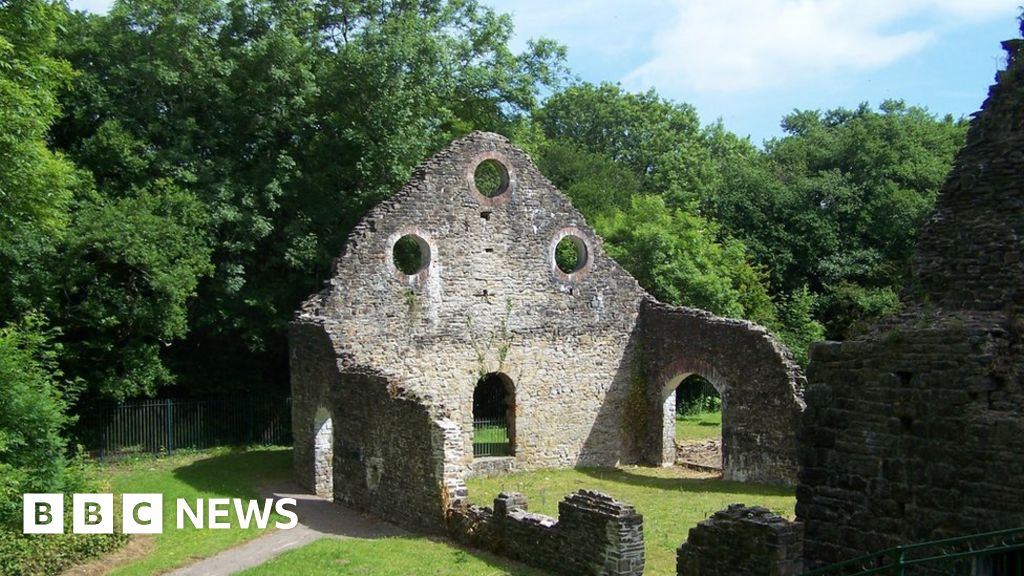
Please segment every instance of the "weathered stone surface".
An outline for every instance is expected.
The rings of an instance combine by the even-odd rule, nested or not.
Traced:
[[[307,301],[297,315],[290,333],[296,477],[304,486],[325,490],[325,469],[332,466],[334,498],[400,523],[438,531],[452,528],[446,511],[464,501],[466,475],[538,468],[672,462],[673,384],[689,373],[700,373],[719,386],[725,408],[726,478],[781,483],[793,481],[795,418],[801,408],[802,377],[786,350],[761,327],[655,302],[603,251],[602,242],[571,205],[537,170],[527,156],[496,134],[474,133],[459,140],[421,165],[403,191],[373,209],[353,231],[324,290]],[[509,401],[512,455],[487,463],[473,458],[473,390],[483,374],[500,373]],[[497,160],[506,170],[505,191],[491,198],[477,193],[472,173],[482,160]],[[410,275],[400,271],[391,256],[397,240],[414,235],[424,266]],[[586,256],[578,270],[566,274],[555,265],[555,246],[569,235]],[[466,507],[465,530],[490,532],[485,513]],[[534,533],[544,522],[524,519],[505,528]],[[325,415],[330,415],[333,455],[324,449]],[[633,532],[625,531],[616,550],[630,550]],[[573,527],[579,506],[570,509],[560,525]],[[615,557],[614,562],[630,570],[631,560]]]
[[[688,540],[679,548],[677,556],[677,575],[682,576],[796,576],[802,572],[802,523],[791,522],[762,507],[750,507],[740,504],[734,504],[716,513],[690,530]]]
[[[642,308],[640,327],[641,358],[647,371],[649,412],[661,416],[650,420],[643,446],[652,452],[646,459],[670,464],[675,461],[674,431],[675,403],[674,389],[689,374],[700,374],[714,385],[722,398],[722,441],[723,475],[724,479],[795,485],[797,447],[795,438],[803,408],[804,377],[786,349],[766,329],[745,321],[720,318],[701,310],[672,307],[648,299]]]
[[[942,191],[935,213],[922,233],[915,261],[912,298],[905,314],[879,324],[865,337],[855,341],[819,344],[812,348],[801,440],[797,514],[806,526],[805,556],[809,566],[822,565],[906,543],[1024,525],[1024,383],[1021,310],[1024,266],[1019,257],[1024,229],[1024,72],[1019,55],[1021,41],[1009,42],[1010,63],[971,126],[967,140]]]
[[[526,498],[517,493],[501,493],[494,501],[494,509],[471,506],[459,502],[449,510],[449,533],[460,541],[504,555],[558,574],[581,575],[641,575],[644,569],[643,518],[630,506],[601,493],[581,490],[567,496],[559,505],[559,519],[528,513]]]

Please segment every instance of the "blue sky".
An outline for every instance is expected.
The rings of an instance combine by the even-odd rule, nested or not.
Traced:
[[[765,139],[781,135],[779,120],[794,109],[826,109],[856,106],[864,100],[876,106],[885,98],[895,98],[926,107],[935,114],[965,116],[977,110],[1004,58],[999,41],[1019,36],[1016,18],[1021,0],[481,0],[500,11],[511,13],[517,29],[512,48],[521,49],[529,38],[548,37],[568,46],[568,64],[581,79],[592,82],[611,81],[636,92],[654,87],[661,96],[695,105],[705,124],[720,117],[728,129],[759,144]],[[71,8],[105,12],[110,0],[71,0]]]

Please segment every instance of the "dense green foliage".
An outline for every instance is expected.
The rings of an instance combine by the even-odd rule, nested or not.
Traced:
[[[838,339],[899,308],[898,294],[905,279],[914,239],[964,138],[966,125],[951,118],[938,119],[919,108],[887,100],[877,112],[864,105],[855,110],[797,111],[782,120],[787,136],[768,142],[764,151],[726,131],[719,122],[702,129],[693,108],[660,99],[655,93],[629,94],[614,86],[579,84],[551,97],[534,117],[543,135],[539,157],[541,168],[561,187],[608,241],[608,250],[651,292],[665,301],[702,307],[723,315],[744,317],[770,326],[790,345],[800,362],[806,362],[806,345],[827,335]]]
[[[917,231],[931,208],[966,132],[966,124],[947,117],[939,120],[923,109],[888,100],[876,112],[864,104],[855,110],[797,111],[782,120],[787,136],[768,142],[764,154],[735,141],[717,151],[723,184],[703,204],[711,215],[749,247],[755,260],[764,266],[776,293],[791,294],[806,287],[817,302],[817,315],[827,325],[830,337],[839,338],[898,307],[897,295],[904,283]]]
[[[758,148],[716,123],[702,127],[694,107],[611,85],[569,84],[561,47],[548,40],[533,41],[522,55],[510,52],[511,20],[471,0],[401,3],[336,0],[121,0],[108,15],[69,14],[61,5],[25,0],[4,3],[0,119],[11,128],[0,135],[0,148],[9,159],[0,169],[0,261],[10,273],[0,278],[0,321],[14,322],[37,312],[59,333],[59,369],[84,387],[83,399],[134,397],[177,382],[179,393],[283,388],[286,378],[285,327],[298,302],[317,288],[350,229],[367,209],[397,189],[420,160],[471,128],[503,131],[534,155],[543,171],[567,193],[605,240],[608,251],[660,299],[764,323],[781,335],[803,362],[807,343],[825,336],[842,337],[897,307],[915,235],[963,138],[965,124],[896,101],[854,110],[796,111],[782,120],[787,135]],[[500,174],[480,173],[481,186],[500,186]],[[560,252],[571,270],[572,247]],[[538,94],[553,91],[540,107]]]
[[[181,202],[192,196],[197,204],[181,205],[178,212],[207,219],[188,218],[177,250],[167,256],[193,272],[197,286],[180,281],[173,287],[197,292],[188,321],[189,339],[170,348],[140,347],[133,363],[120,369],[122,386],[102,386],[104,394],[135,393],[178,378],[189,389],[286,386],[285,327],[299,301],[317,289],[352,226],[366,210],[398,188],[423,158],[474,127],[512,132],[534,105],[541,85],[554,85],[561,74],[562,49],[549,41],[534,42],[521,56],[509,52],[510,19],[470,1],[409,3],[330,1],[117,1],[108,16],[74,15],[60,52],[80,73],[65,98],[65,115],[54,131],[55,143],[94,176],[104,196],[122,198],[155,182]],[[92,335],[96,346],[120,345],[104,335]],[[164,343],[184,336],[165,324]],[[199,260],[212,264],[208,277]]]
[[[60,375],[55,363],[58,350],[49,345],[47,335],[37,316],[30,316],[20,325],[0,328],[0,408],[0,526],[12,527],[21,524],[21,494],[27,492],[52,492],[65,489],[65,448],[61,433],[67,421],[65,396],[57,379]]]

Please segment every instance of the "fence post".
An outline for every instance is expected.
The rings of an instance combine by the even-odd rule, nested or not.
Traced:
[[[904,552],[903,547],[899,546],[894,550],[895,558],[895,562],[894,567],[893,576],[904,576],[905,572],[904,559]]]
[[[166,444],[168,455],[173,454],[174,449],[173,442],[173,400],[169,398],[165,400],[165,420]]]

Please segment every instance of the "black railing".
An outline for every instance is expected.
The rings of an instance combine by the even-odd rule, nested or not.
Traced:
[[[507,456],[511,454],[508,424],[504,418],[474,418],[473,450],[474,457],[490,457]]]
[[[224,445],[258,444],[291,445],[291,412],[290,397],[261,398],[244,397],[238,398],[133,400],[94,406],[81,415],[75,429],[75,440],[94,456],[103,457],[134,453],[171,453],[180,449],[198,449]]]

